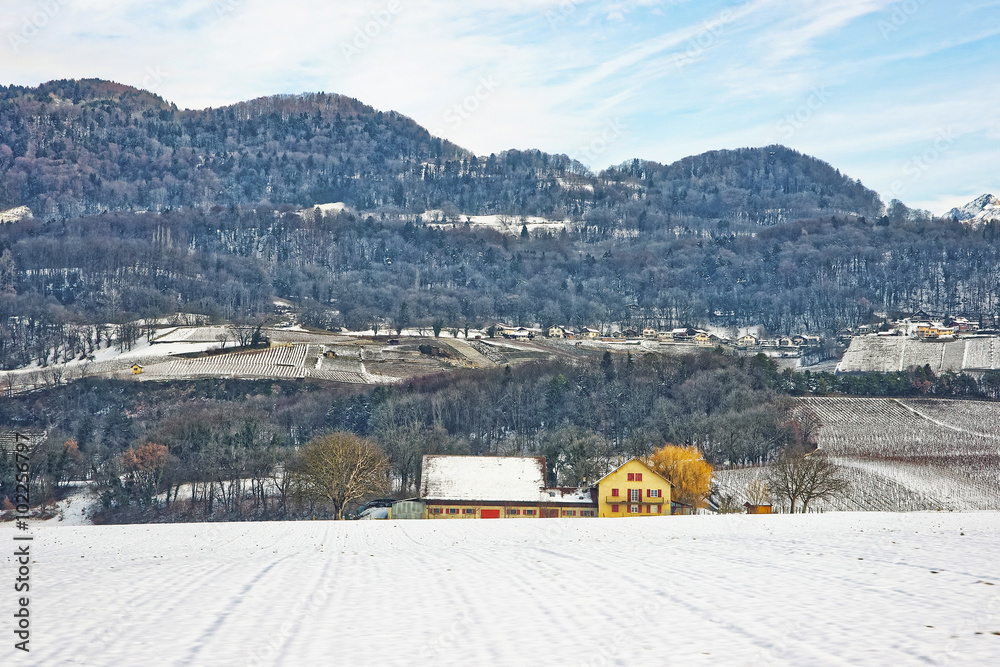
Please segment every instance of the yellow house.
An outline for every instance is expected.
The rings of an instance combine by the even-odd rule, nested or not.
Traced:
[[[132,374],[135,375],[141,374],[143,371],[143,367],[137,363],[132,365],[131,370]]]
[[[547,335],[551,338],[565,338],[566,332],[564,328],[560,326],[553,326],[548,329]]]
[[[940,324],[935,323],[931,324],[921,323],[917,329],[918,338],[925,339],[934,339],[947,336],[952,336],[956,333],[954,328],[947,328]]]
[[[598,490],[598,517],[655,516],[670,515],[671,483],[638,459],[632,459],[599,480],[597,484]]]

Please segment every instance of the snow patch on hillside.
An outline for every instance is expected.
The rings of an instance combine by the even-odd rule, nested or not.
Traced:
[[[442,210],[432,209],[421,214],[421,219],[427,226],[446,229],[464,226],[467,222],[471,228],[486,228],[510,235],[519,235],[525,226],[531,235],[541,231],[556,233],[562,230],[571,228],[573,224],[569,219],[553,220],[536,216],[480,215],[459,215],[447,216]]]
[[[26,206],[21,206],[9,209],[0,212],[0,224],[18,222],[22,220],[29,219],[33,217],[32,211]]]

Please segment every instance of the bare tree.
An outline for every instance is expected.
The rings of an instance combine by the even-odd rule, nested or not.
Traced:
[[[768,505],[771,501],[771,491],[766,481],[762,479],[753,479],[746,484],[745,491],[746,500],[752,505]]]
[[[312,501],[325,501],[331,505],[337,519],[342,519],[346,504],[366,496],[383,493],[388,489],[389,461],[375,442],[346,432],[336,432],[315,438],[306,444],[289,472],[295,476],[295,486],[305,499]]]
[[[802,501],[802,512],[807,511],[809,502],[816,499],[829,499],[842,493],[847,488],[847,482],[843,477],[840,469],[821,452],[807,452],[800,446],[791,446],[782,452],[768,470],[767,481],[774,496],[789,501],[789,511],[794,513],[798,502]]]
[[[256,346],[264,341],[262,329],[266,321],[263,317],[257,317],[253,318],[236,320],[227,327],[233,338],[241,347]]]

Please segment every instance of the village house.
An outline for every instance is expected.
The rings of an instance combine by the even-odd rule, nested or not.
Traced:
[[[580,338],[591,339],[596,339],[600,337],[600,331],[585,327],[580,329],[579,334]]]
[[[546,466],[544,457],[517,457],[425,455],[422,462],[421,502],[426,506],[426,518],[436,519],[461,518],[567,518],[645,516],[661,516],[671,514],[671,487],[669,482],[638,459],[633,459],[623,464],[588,488],[546,487]]]
[[[952,325],[954,326],[958,333],[976,333],[979,329],[979,323],[971,321],[964,317],[959,317],[952,320]]]
[[[131,373],[134,375],[138,375],[142,373],[143,371],[143,366],[137,363],[136,363],[131,366]]]
[[[535,335],[533,331],[524,327],[519,327],[516,329],[506,330],[502,333],[505,338],[516,339],[529,339],[534,338]]]
[[[671,490],[670,482],[639,460],[631,459],[597,481],[598,517],[655,516],[670,514]]]
[[[647,327],[643,329],[642,334],[643,338],[650,340],[655,340],[658,336],[658,332],[655,328]]]
[[[750,334],[745,334],[747,335],[742,336],[737,339],[737,346],[741,348],[752,348],[758,346],[759,340],[757,337]]]
[[[546,335],[550,338],[566,338],[566,331],[564,327],[556,325],[549,327]]]
[[[922,322],[917,327],[917,338],[924,340],[931,340],[943,337],[950,337],[955,335],[955,328],[945,327],[941,322]]]

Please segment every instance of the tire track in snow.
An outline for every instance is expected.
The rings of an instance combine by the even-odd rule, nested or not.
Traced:
[[[228,604],[218,617],[194,642],[185,659],[177,664],[200,664],[195,660],[207,643],[230,618],[235,611],[243,602],[243,598],[251,591],[276,567],[282,562],[288,559],[292,556],[288,555],[268,564],[250,580]]]

